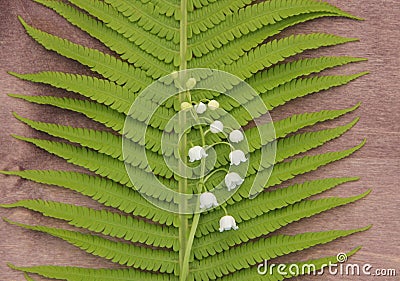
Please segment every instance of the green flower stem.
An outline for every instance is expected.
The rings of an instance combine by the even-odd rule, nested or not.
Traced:
[[[216,173],[220,171],[226,171],[224,172],[229,173],[229,171],[225,168],[221,168],[217,169],[212,172],[208,175],[207,176],[204,180],[204,184],[206,183],[208,179]]]
[[[231,143],[222,141],[221,142],[217,142],[210,145],[206,148],[206,150],[210,149],[210,148],[215,146],[218,145],[222,144],[230,146],[231,149],[235,150],[235,148]]]
[[[186,244],[186,248],[184,257],[183,261],[183,265],[181,268],[181,276],[180,280],[182,281],[186,280],[189,274],[189,270],[190,256],[193,243],[195,234],[197,229],[200,217],[200,212],[194,214],[192,222],[191,228],[188,239]],[[201,177],[199,180],[199,186],[204,186],[205,162],[204,158],[201,163]],[[205,134],[201,125],[199,128],[202,141],[202,145],[204,148],[206,144],[205,139]],[[199,122],[199,117],[196,111],[193,115],[197,122]],[[198,211],[199,209],[200,202],[197,202],[196,209],[194,210]],[[201,193],[201,188],[199,188],[197,193]]]

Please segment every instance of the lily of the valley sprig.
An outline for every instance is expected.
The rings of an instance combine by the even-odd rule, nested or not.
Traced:
[[[221,232],[229,230],[238,230],[234,217],[229,215],[224,205],[219,204],[215,195],[207,190],[202,191],[206,191],[199,196],[200,205],[200,209],[205,210],[220,206],[224,210],[225,214],[219,221],[220,225],[219,231]],[[240,130],[236,129],[230,131],[228,138],[226,138],[232,143],[225,143],[230,146],[231,150],[229,154],[231,165],[238,166],[248,160],[242,150],[235,149],[233,143],[238,143],[244,140],[244,135]],[[233,191],[238,187],[243,184],[244,180],[238,173],[228,171],[224,178],[225,185],[228,191]],[[190,148],[188,152],[189,162],[192,162],[204,160],[208,155],[205,151],[212,146],[204,147],[197,145]],[[206,134],[210,132],[214,134],[223,133],[225,128],[230,127],[224,125],[221,121],[217,120],[211,122],[208,130],[200,130],[205,135],[201,136],[204,140]],[[180,105],[182,110],[193,110],[195,114],[202,114],[206,112],[207,106],[201,101],[192,106],[188,102],[184,102]],[[208,109],[215,110],[219,107],[219,103],[215,100],[208,101]],[[196,80],[191,78],[186,82],[187,87],[193,88]],[[210,171],[210,175],[211,177],[214,171]],[[202,180],[205,175],[201,175]],[[205,187],[204,182],[201,186]]]

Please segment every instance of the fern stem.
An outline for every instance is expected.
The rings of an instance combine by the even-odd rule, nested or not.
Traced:
[[[188,240],[189,224],[189,218],[186,214],[186,202],[179,202],[180,210],[179,219],[180,223],[179,230],[179,255],[180,277],[180,281],[186,281],[188,274],[188,265],[184,266]],[[180,81],[184,81],[182,78],[183,71],[187,69],[187,60],[186,56],[187,52],[187,0],[181,0],[181,9],[180,32]],[[185,175],[184,171],[187,160],[186,154],[187,148],[187,135],[184,131],[179,148],[180,154],[184,159],[179,164],[179,171],[181,175]],[[187,193],[187,178],[183,176],[179,180],[179,192],[182,194]],[[184,129],[186,121],[186,113],[182,110],[179,115],[179,127]],[[184,102],[187,97],[186,92],[181,92],[179,95],[179,99],[180,103]]]

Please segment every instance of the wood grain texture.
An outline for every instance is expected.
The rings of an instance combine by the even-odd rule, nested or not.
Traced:
[[[400,20],[400,6],[398,0],[375,1],[371,0],[344,1],[329,0],[334,4],[349,12],[367,19],[362,22],[339,19],[321,19],[289,29],[285,33],[305,33],[313,31],[328,32],[344,36],[360,38],[361,41],[331,48],[325,48],[313,53],[306,52],[302,57],[318,55],[346,55],[368,57],[369,61],[343,67],[326,73],[352,73],[370,69],[371,74],[347,85],[291,102],[284,107],[274,110],[272,118],[280,119],[294,113],[324,109],[345,108],[362,100],[362,108],[336,121],[322,124],[317,128],[329,127],[335,124],[343,124],[356,116],[361,116],[361,121],[343,137],[313,151],[315,153],[351,147],[367,137],[367,145],[353,156],[309,174],[299,177],[296,181],[333,176],[361,176],[360,181],[341,186],[324,195],[350,196],[370,189],[374,190],[367,198],[357,203],[292,224],[287,228],[282,229],[281,233],[294,233],[334,229],[348,229],[373,224],[374,226],[370,231],[280,259],[285,262],[308,259],[349,250],[361,244],[364,249],[351,259],[352,263],[370,263],[375,268],[395,268],[400,275],[400,204],[399,191],[400,81],[399,60]],[[50,120],[68,125],[96,127],[92,123],[76,114],[44,106],[33,105],[7,97],[7,93],[72,95],[46,86],[21,81],[7,74],[9,70],[22,73],[43,70],[60,70],[75,73],[89,74],[88,70],[74,62],[47,51],[27,36],[16,18],[19,14],[28,22],[39,28],[83,44],[105,50],[99,42],[91,39],[82,32],[70,26],[54,13],[31,1],[21,0],[1,0],[0,5],[0,89],[1,145],[0,150],[1,170],[37,168],[78,169],[38,149],[10,137],[11,133],[28,136],[45,136],[28,128],[13,118],[10,112],[14,111],[37,120]],[[23,230],[0,221],[0,280],[24,280],[21,273],[11,270],[6,265],[7,261],[19,265],[30,265],[49,264],[100,267],[114,267],[111,263],[84,253],[72,246],[44,234]],[[27,198],[42,198],[96,207],[100,206],[89,199],[55,187],[50,187],[10,177],[0,176],[0,202],[8,203]],[[0,216],[23,222],[62,225],[61,223],[21,209],[0,210]],[[399,277],[327,276],[304,277],[297,280],[400,280]]]

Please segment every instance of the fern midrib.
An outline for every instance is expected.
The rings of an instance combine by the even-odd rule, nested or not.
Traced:
[[[186,261],[189,254],[187,251],[189,246],[191,250],[191,245],[188,245],[189,233],[190,233],[189,222],[189,217],[185,214],[186,208],[186,202],[184,202],[185,198],[181,196],[181,200],[179,203],[179,223],[180,221],[179,230],[179,270],[180,274],[179,279],[181,281],[186,281],[189,274],[189,265]],[[187,53],[188,49],[187,42],[187,24],[188,11],[187,0],[181,0],[180,38],[180,63],[179,70],[184,72],[187,68]],[[187,162],[186,156],[187,142],[187,134],[184,132],[181,141],[177,146],[183,161],[179,161],[179,167],[178,167],[180,174],[184,174],[185,166]],[[188,194],[188,181],[186,177],[180,177],[178,184],[178,189],[180,194]],[[181,128],[186,128],[186,113],[181,111],[178,117],[179,121],[179,131],[183,131]],[[179,102],[181,103],[185,101],[186,92],[182,91],[179,95]],[[180,72],[179,76],[184,78],[184,74]]]

